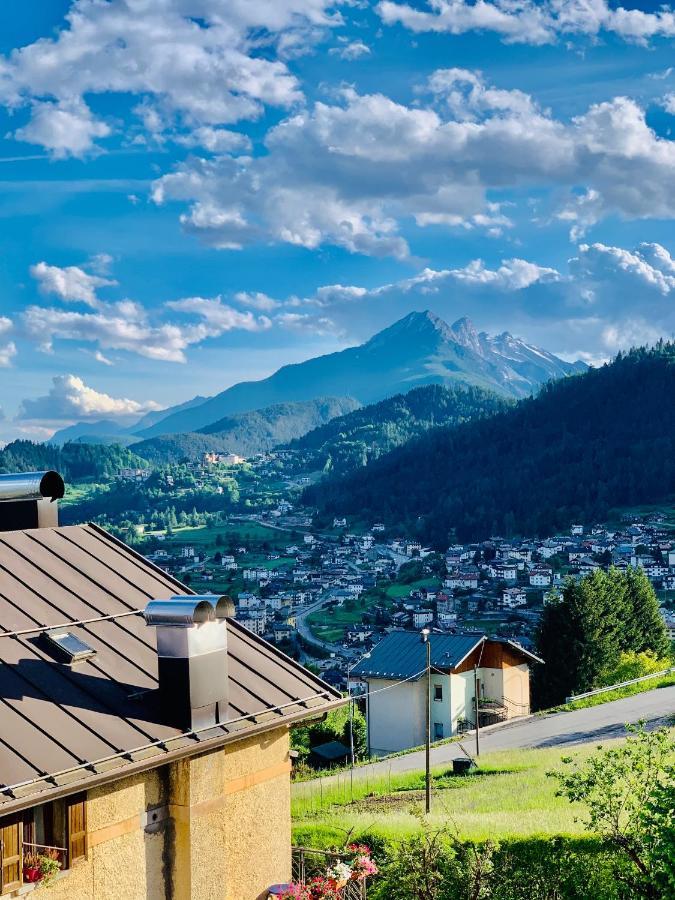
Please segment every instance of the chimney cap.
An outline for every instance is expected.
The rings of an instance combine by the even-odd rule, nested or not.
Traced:
[[[53,502],[64,497],[65,487],[63,479],[59,473],[53,470],[49,471],[0,474],[0,500],[22,500],[48,498]]]
[[[223,620],[234,615],[234,603],[228,595],[210,595],[190,595],[176,596],[166,599],[158,599],[149,601],[143,613],[147,625],[160,626],[174,626],[187,627],[217,620]]]

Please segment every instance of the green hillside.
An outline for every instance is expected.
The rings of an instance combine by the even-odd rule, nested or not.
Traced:
[[[39,471],[54,469],[60,472],[66,481],[89,479],[97,480],[110,478],[126,467],[139,468],[147,468],[147,462],[131,451],[118,445],[105,446],[72,442],[59,446],[22,440],[17,440],[7,445],[0,452],[0,473]]]
[[[352,411],[359,406],[358,402],[350,398],[324,397],[302,402],[276,404],[262,409],[236,414],[219,420],[197,432],[167,434],[145,440],[133,445],[133,450],[146,459],[159,464],[198,459],[206,452],[235,453],[246,456],[269,450],[327,422],[336,417]]]
[[[662,342],[651,350],[641,349],[619,355],[612,364],[546,385],[536,398],[521,401],[515,408],[461,426],[435,429],[376,461],[365,471],[360,469],[342,478],[330,479],[306,489],[304,501],[319,508],[321,516],[345,514],[402,525],[440,548],[453,536],[466,540],[497,534],[548,534],[575,521],[604,521],[614,507],[660,502],[675,493],[675,344]]]
[[[477,387],[458,385],[449,387],[433,384],[411,390],[336,418],[292,442],[290,446],[301,453],[309,467],[339,473],[363,466],[432,427],[455,424],[491,415],[509,408],[510,402],[490,392]]]

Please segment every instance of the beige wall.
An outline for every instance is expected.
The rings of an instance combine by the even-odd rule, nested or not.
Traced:
[[[187,759],[89,791],[87,806],[89,850],[87,859],[59,877],[48,890],[48,900],[231,900],[255,900],[266,895],[265,889],[272,883],[290,880],[290,767],[288,730],[283,728],[217,750]],[[158,822],[152,823],[153,809]]]

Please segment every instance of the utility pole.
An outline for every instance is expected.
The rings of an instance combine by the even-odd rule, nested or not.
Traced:
[[[479,756],[480,752],[479,735],[479,708],[478,685],[478,670],[477,665],[474,665],[474,686],[475,726],[476,752],[476,756]]]
[[[354,702],[355,702],[351,689],[351,671],[359,663],[365,659],[369,659],[371,655],[368,651],[356,662],[347,666],[347,684],[349,699],[349,720],[350,742],[350,787],[351,799],[353,802],[353,774],[355,762],[353,723]]]
[[[425,628],[421,631],[422,642],[426,644],[426,724],[425,747],[425,804],[426,814],[429,814],[431,809],[431,783],[430,760],[431,729],[430,716],[431,690],[431,647],[429,639],[430,630]]]

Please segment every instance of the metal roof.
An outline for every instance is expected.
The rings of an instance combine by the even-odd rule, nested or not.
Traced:
[[[421,677],[426,668],[426,649],[419,632],[411,631],[393,631],[372,649],[369,658],[364,658],[351,670],[352,674],[364,678],[403,679],[411,679],[415,676]],[[498,643],[509,647],[529,660],[543,664],[543,660],[514,641],[504,639],[488,638],[482,633],[459,634],[453,635],[432,633],[429,636],[431,647],[431,667],[442,670],[450,670],[460,665],[482,641],[492,644]]]
[[[190,590],[106,532],[93,525],[0,532],[0,813],[21,808],[168,761],[315,715],[344,702],[340,693],[232,619],[228,620],[228,637],[230,706],[227,723],[187,734],[162,723],[158,711],[155,630],[146,626],[141,612],[150,599],[164,599]],[[44,641],[40,628],[64,626],[97,652],[90,658],[74,666],[58,663]]]
[[[397,679],[410,678],[423,672],[426,667],[426,649],[419,632],[403,631],[393,631],[372,649],[370,658],[363,659],[352,670],[352,674],[364,677],[390,678]],[[460,664],[484,638],[484,634],[475,634],[449,635],[432,633],[429,637],[431,648],[431,663],[433,667],[441,669],[451,669]]]

